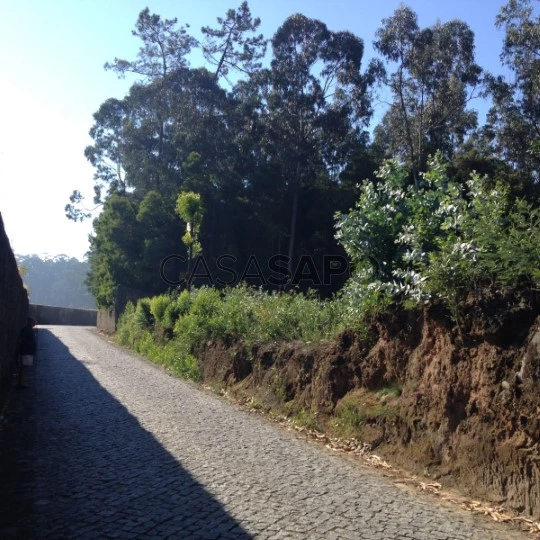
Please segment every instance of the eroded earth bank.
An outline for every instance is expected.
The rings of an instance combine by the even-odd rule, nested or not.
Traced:
[[[416,311],[402,311],[374,320],[367,335],[360,336],[352,332],[344,332],[336,342],[323,345],[292,343],[249,347],[240,343],[208,342],[200,357],[205,383],[224,388],[228,393],[257,407],[286,414],[297,420],[333,433],[357,436],[393,464],[459,489],[468,495],[497,503],[540,520],[540,314],[538,296],[510,297],[494,293],[470,298],[453,317],[447,309],[432,305]]]

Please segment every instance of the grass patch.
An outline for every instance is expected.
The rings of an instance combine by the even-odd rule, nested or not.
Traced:
[[[377,405],[375,406],[366,408],[364,411],[365,419],[375,419],[384,416],[388,414],[389,409],[388,405]]]
[[[380,391],[376,393],[370,392],[364,389],[358,389],[354,390],[345,396],[337,405],[334,418],[330,423],[334,435],[347,438],[356,437],[361,437],[363,427],[380,418],[388,416],[394,410],[392,406],[386,403],[381,403],[379,398],[385,395],[391,395],[396,396],[398,392],[397,387],[392,386],[382,390],[388,390],[380,396]]]
[[[403,391],[402,385],[398,382],[395,382],[390,385],[379,390],[376,394],[377,398],[381,398],[385,396],[396,397],[400,397]]]
[[[308,428],[306,429],[314,430],[318,429],[317,412],[307,408],[302,407],[294,419],[294,424],[298,426]]]
[[[273,392],[280,401],[283,402],[287,401],[287,391],[285,381],[283,377],[277,372],[271,379],[270,386]]]

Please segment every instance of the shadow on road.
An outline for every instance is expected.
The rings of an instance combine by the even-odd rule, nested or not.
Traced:
[[[159,442],[125,407],[103,388],[83,364],[74,357],[66,346],[48,330],[40,329],[38,361],[36,361],[32,392],[35,417],[33,516],[34,537],[77,538],[151,538],[252,538],[228,513],[223,507]]]

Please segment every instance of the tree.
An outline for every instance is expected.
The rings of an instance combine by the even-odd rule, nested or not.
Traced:
[[[354,155],[356,170],[360,170],[367,141],[366,124],[370,114],[369,88],[374,79],[374,68],[360,73],[363,45],[359,38],[347,32],[330,32],[323,23],[299,15],[288,19],[273,39],[274,58],[269,70],[258,67],[265,40],[255,33],[260,21],[252,19],[246,2],[236,10],[229,10],[216,29],[205,27],[205,55],[216,71],[189,67],[184,57],[192,42],[174,20],[163,20],[144,9],[133,32],[144,42],[135,61],[117,60],[107,66],[121,76],[136,72],[140,77],[123,100],[108,99],[94,116],[93,143],[85,152],[95,169],[97,201],[104,204],[91,239],[89,284],[101,305],[110,305],[119,283],[153,293],[163,285],[154,278],[161,259],[176,251],[181,222],[174,215],[179,192],[197,192],[204,202],[206,218],[196,241],[204,245],[210,270],[217,270],[219,255],[230,255],[242,271],[253,254],[261,261],[276,253],[290,252],[290,261],[301,252],[325,254],[334,245],[332,219],[336,207],[344,209],[351,186],[351,180],[341,181],[342,173]],[[227,92],[218,83],[235,68],[246,75]],[[124,220],[133,240],[131,246],[118,223]]]
[[[124,132],[126,113],[126,101],[110,98],[104,102],[93,116],[94,123],[89,133],[95,143],[86,147],[84,153],[85,157],[95,169],[94,178],[94,205],[99,206],[103,204],[106,197],[114,193],[125,194],[128,184],[125,168],[125,151],[126,145]],[[78,208],[83,204],[84,198],[79,190],[74,190],[70,198],[70,203],[65,208],[66,216],[73,221],[82,221],[92,216],[90,211]]]
[[[90,238],[90,247],[89,256],[90,270],[86,282],[99,307],[113,308],[115,304],[117,288],[119,284],[142,289],[137,273],[141,250],[141,232],[137,218],[137,203],[132,195],[121,196],[113,193],[107,200],[100,215],[94,221],[94,233]]]
[[[464,187],[450,179],[440,154],[429,161],[421,187],[409,183],[407,167],[396,160],[385,162],[378,172],[378,182],[364,181],[360,187],[360,195],[355,209],[346,214],[337,214],[337,237],[351,258],[355,271],[344,292],[352,310],[381,310],[391,302],[411,301],[417,303],[431,298],[445,301],[457,319],[458,305],[471,291],[491,286],[503,291],[536,290],[540,279],[538,264],[540,253],[540,209],[523,199],[509,197],[509,191],[501,182],[473,173]]]
[[[349,32],[332,32],[320,21],[297,14],[288,18],[272,38],[273,56],[270,69],[264,70],[255,77],[261,96],[261,113],[265,128],[263,143],[268,157],[280,170],[279,180],[287,197],[285,203],[290,205],[288,252],[290,265],[295,254],[300,197],[306,190],[315,188],[317,183],[335,179],[344,166],[370,114],[369,87],[373,79],[370,69],[364,76],[360,71],[363,52],[363,41]]]
[[[374,46],[387,62],[395,67],[395,71],[384,78],[389,86],[393,100],[381,123],[376,129],[376,143],[384,147],[388,157],[399,157],[410,165],[415,182],[426,164],[427,156],[440,150],[446,158],[451,158],[467,133],[476,126],[476,113],[466,109],[467,105],[475,96],[475,91],[480,82],[481,69],[474,61],[474,35],[466,23],[456,20],[444,24],[438,23],[426,29],[419,29],[416,14],[408,7],[400,6],[391,18],[383,19],[383,26],[378,30]]]
[[[136,60],[132,61],[115,58],[112,63],[108,62],[104,65],[104,69],[113,71],[123,78],[127,72],[143,76],[145,80],[152,81],[161,78],[165,78],[168,74],[181,68],[188,67],[186,56],[196,43],[195,39],[187,33],[186,26],[175,27],[178,22],[177,18],[162,20],[158,14],[151,14],[148,7],[140,12],[132,34],[140,38],[143,43],[139,50]]]
[[[503,159],[514,168],[516,179],[521,187],[530,190],[533,184],[538,184],[540,171],[540,16],[534,17],[533,4],[531,0],[511,0],[502,7],[496,21],[497,27],[505,30],[505,38],[500,60],[512,71],[512,82],[501,77],[490,77],[489,89],[493,98],[493,106],[488,115],[488,124],[483,133],[493,142],[496,155]]]
[[[260,59],[264,57],[266,49],[266,41],[262,34],[246,38],[246,34],[255,33],[260,25],[260,18],[253,19],[247,2],[245,0],[237,10],[229,9],[225,18],[218,17],[217,21],[221,28],[214,29],[208,26],[201,28],[202,33],[205,37],[205,41],[202,45],[202,51],[205,58],[210,64],[215,66],[215,72],[214,76],[216,80],[220,77],[227,77],[231,69],[238,70],[249,75],[261,67]]]
[[[178,238],[183,231],[175,212],[174,200],[170,197],[156,191],[149,191],[139,203],[136,217],[141,237],[140,258],[136,267],[137,273],[138,288],[149,293],[159,293],[164,291],[166,284],[160,277],[160,264],[166,257],[177,252]]]
[[[138,127],[137,134],[146,134],[145,141],[151,143],[147,153],[150,164],[150,189],[161,187],[167,167],[167,156],[162,156],[166,151],[167,133],[170,105],[168,90],[168,77],[172,74],[187,69],[189,65],[186,56],[197,43],[195,39],[188,34],[185,26],[177,27],[178,19],[162,19],[158,14],[150,14],[149,8],[145,8],[140,13],[132,34],[140,38],[142,42],[136,60],[132,61],[115,58],[114,62],[105,64],[105,69],[114,71],[122,79],[127,72],[143,76],[143,80],[150,84],[132,86],[129,100],[143,102],[143,107],[131,106],[130,111],[143,114],[143,119],[138,115],[131,119],[130,125]],[[144,132],[143,127],[149,129]]]
[[[199,240],[199,235],[204,213],[204,208],[202,204],[200,195],[193,192],[183,192],[178,195],[176,206],[176,212],[186,225],[186,232],[182,237],[182,241],[188,249],[189,254],[188,271],[193,257],[199,255],[202,251],[202,247]]]

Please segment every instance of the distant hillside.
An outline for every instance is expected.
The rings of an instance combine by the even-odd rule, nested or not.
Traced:
[[[16,255],[16,259],[24,274],[23,280],[27,287],[31,303],[66,307],[95,309],[95,303],[93,298],[87,290],[85,283],[86,275],[88,271],[88,263],[65,255],[60,255],[42,258],[37,255]]]

